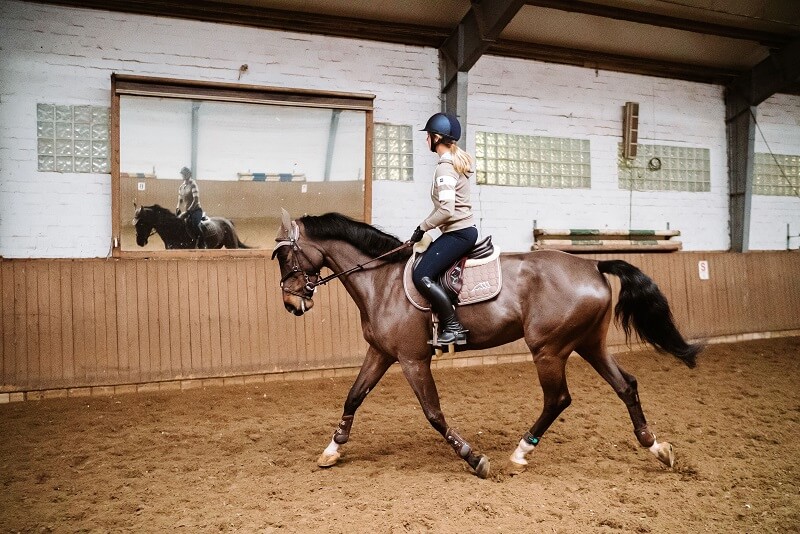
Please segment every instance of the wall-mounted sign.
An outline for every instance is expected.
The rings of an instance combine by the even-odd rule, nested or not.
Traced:
[[[699,278],[702,280],[710,280],[710,275],[708,261],[702,260],[698,262],[698,266]]]

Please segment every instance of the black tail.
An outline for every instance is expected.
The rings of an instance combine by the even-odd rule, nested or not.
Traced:
[[[653,345],[657,350],[667,352],[682,360],[688,367],[693,368],[696,364],[696,355],[703,348],[703,344],[689,344],[682,336],[676,326],[666,298],[655,283],[638,268],[622,260],[598,261],[598,270],[602,273],[612,274],[620,278],[621,286],[618,303],[615,307],[615,317],[625,332],[626,340],[630,339],[631,327],[641,339]]]
[[[250,249],[253,247],[248,246],[243,243],[237,238],[237,247],[239,248],[246,249]]]

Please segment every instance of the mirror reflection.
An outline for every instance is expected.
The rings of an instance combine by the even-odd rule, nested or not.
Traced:
[[[120,99],[120,234],[122,250],[151,250],[199,248],[272,248],[282,206],[294,213],[321,213],[336,211],[360,220],[364,219],[364,182],[365,178],[367,114],[363,111],[310,107],[122,95]]]

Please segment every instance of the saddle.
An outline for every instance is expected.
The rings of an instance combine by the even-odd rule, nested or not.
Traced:
[[[448,294],[455,305],[466,305],[484,301],[493,298],[499,294],[502,284],[502,277],[499,260],[500,251],[492,243],[490,235],[474,245],[472,249],[443,273],[438,280]],[[430,309],[429,303],[417,290],[412,281],[413,269],[425,253],[416,251],[405,265],[403,281],[405,293],[409,301],[418,309],[426,311]]]

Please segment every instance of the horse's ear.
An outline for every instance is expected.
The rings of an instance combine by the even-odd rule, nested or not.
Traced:
[[[282,226],[284,230],[286,230],[288,236],[292,227],[291,221],[291,217],[287,210],[281,207],[282,213]]]

